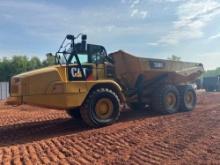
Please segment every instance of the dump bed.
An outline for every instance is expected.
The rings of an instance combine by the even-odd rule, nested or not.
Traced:
[[[204,71],[203,65],[199,63],[194,63],[177,61],[167,60],[157,59],[147,58],[137,57],[127,53],[123,51],[118,51],[111,54],[110,55],[112,58],[114,63],[115,69],[115,74],[117,79],[123,84],[125,84],[130,87],[134,87],[137,79],[139,75],[143,75],[146,81],[150,81],[156,79],[156,78],[161,76],[166,75],[166,80],[169,81],[174,84],[184,84],[192,82],[196,80]]]

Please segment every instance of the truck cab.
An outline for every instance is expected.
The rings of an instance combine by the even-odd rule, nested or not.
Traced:
[[[57,63],[61,65],[66,66],[68,71],[68,80],[70,81],[91,80],[112,79],[113,77],[113,66],[111,62],[111,60],[107,55],[107,53],[104,47],[99,45],[90,44],[86,44],[86,46],[83,51],[82,48],[82,43],[79,43],[74,46],[74,48],[69,48],[68,52],[65,50],[61,52],[59,50],[56,55],[57,59]],[[75,49],[74,51],[71,49]],[[62,55],[59,54],[61,53]]]

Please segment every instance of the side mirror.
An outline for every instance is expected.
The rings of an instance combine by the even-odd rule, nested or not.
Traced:
[[[46,56],[48,57],[50,57],[55,56],[51,53],[47,53]]]
[[[71,35],[69,34],[65,37],[69,40],[74,40],[75,39],[74,35]]]

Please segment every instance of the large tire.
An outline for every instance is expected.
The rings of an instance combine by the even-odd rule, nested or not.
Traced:
[[[117,121],[120,115],[120,103],[118,95],[113,91],[111,89],[105,88],[101,88],[95,90],[91,92],[80,109],[80,113],[84,122],[89,126],[92,127],[100,127],[104,126],[109,125]]]
[[[175,86],[171,85],[165,85],[163,86],[162,86],[156,90],[155,91],[153,94],[152,99],[152,107],[154,111],[159,112],[163,114],[170,114],[178,112],[180,103],[180,96],[179,92]]]
[[[185,86],[180,86],[178,87],[180,95],[180,111],[186,112],[187,111],[192,111],[195,107],[197,102],[197,98],[196,93],[192,86],[190,85],[183,85]]]
[[[66,109],[67,114],[73,118],[77,120],[82,120],[81,114],[80,113],[80,109],[78,108],[73,108],[75,109],[67,110]]]

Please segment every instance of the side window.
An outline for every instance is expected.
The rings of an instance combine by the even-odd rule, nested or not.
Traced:
[[[106,56],[107,55],[105,50],[104,47],[103,47],[99,45],[95,45],[89,44],[87,45],[88,47],[89,63],[99,64],[103,64],[105,62]]]
[[[100,55],[92,55],[91,59],[92,57],[91,61],[92,59],[92,63],[97,64],[95,63],[100,64],[104,63],[104,58]]]
[[[104,63],[105,58],[105,54],[104,51],[98,51],[96,52],[91,55],[91,59],[92,63],[95,63],[100,64]]]

